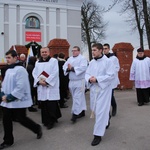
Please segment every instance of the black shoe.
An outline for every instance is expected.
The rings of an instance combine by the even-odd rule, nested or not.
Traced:
[[[4,141],[1,145],[0,143],[0,149],[8,148],[9,147],[13,145],[14,144],[6,144]]]
[[[78,116],[77,114],[77,118],[80,118],[85,116],[85,110],[83,110]]]
[[[60,108],[68,108],[68,107],[65,103],[64,105],[60,105]]]
[[[89,89],[85,89],[85,93],[89,91]]]
[[[93,146],[94,146],[98,145],[101,141],[101,139],[102,141],[101,136],[94,136],[94,138],[91,144]]]
[[[111,115],[109,114],[108,126],[107,124],[106,129],[108,129],[110,125],[110,123]]]
[[[37,109],[33,107],[29,107],[28,110],[31,112],[37,112]]]
[[[139,103],[138,106],[143,106],[145,104],[143,103]]]
[[[54,123],[51,123],[47,125],[47,129],[49,130],[53,128],[54,127]]]
[[[77,115],[73,114],[71,120],[74,124],[75,123],[77,119]]]
[[[117,112],[117,108],[115,107],[116,108],[112,108],[112,116],[115,116]]]
[[[16,122],[20,122],[19,121],[17,118],[13,118],[12,121]]]
[[[67,99],[67,100],[71,98],[68,96],[64,98]]]
[[[39,126],[39,127],[37,135],[37,139],[40,139],[42,136],[42,129],[40,125]]]
[[[110,125],[110,121],[109,120],[107,127],[106,125],[106,129],[108,129]]]

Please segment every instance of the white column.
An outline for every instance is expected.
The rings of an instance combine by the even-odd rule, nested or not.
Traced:
[[[67,38],[67,10],[65,9],[60,9],[60,38],[68,39]]]
[[[1,19],[0,24],[0,43],[1,47],[0,54],[0,61],[1,63],[3,58],[4,59],[5,52],[4,47],[4,33],[5,35],[4,30],[4,5],[2,4],[0,4],[0,21]]]
[[[16,6],[14,5],[9,5],[9,45],[11,46],[17,44],[17,42],[16,44],[17,40],[16,35],[17,37],[16,32],[16,26],[17,22],[16,17]]]
[[[46,38],[49,38],[46,33],[49,32],[46,30],[50,28],[47,27],[46,20],[46,9],[43,9],[45,10],[41,10],[44,12],[40,14],[43,20],[43,23],[41,23],[41,34],[42,38],[41,36],[42,40],[41,43],[42,41],[41,45],[45,46],[49,43],[47,43],[48,39]]]
[[[50,40],[54,38],[56,38],[56,9],[54,8],[50,8],[49,11],[49,24],[50,22],[49,29],[49,38]]]
[[[20,20],[19,19],[20,29],[19,29],[20,31],[19,31],[20,33],[19,34],[20,34],[20,45],[24,45],[25,43],[24,42],[25,41],[25,31],[24,30],[25,23],[23,21],[24,16],[27,14],[25,10],[25,7],[20,5]],[[28,10],[28,11],[30,11]],[[29,13],[30,13],[30,12]]]

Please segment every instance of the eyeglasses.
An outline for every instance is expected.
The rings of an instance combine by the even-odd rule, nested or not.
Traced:
[[[77,52],[79,50],[72,50],[72,52]]]

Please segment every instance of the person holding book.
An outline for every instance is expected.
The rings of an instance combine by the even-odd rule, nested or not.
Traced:
[[[41,115],[42,123],[49,129],[53,128],[54,124],[59,121],[56,120],[61,117],[61,114],[60,109],[58,103],[59,98],[60,100],[59,87],[59,77],[58,60],[50,57],[50,51],[48,47],[42,47],[40,51],[41,57],[36,63],[32,73],[34,78],[34,87],[37,87],[38,99],[41,103]]]

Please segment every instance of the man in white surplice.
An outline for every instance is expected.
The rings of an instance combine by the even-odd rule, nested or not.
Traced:
[[[88,88],[90,88],[90,107],[92,111],[91,116],[91,118],[95,116],[95,122],[93,134],[94,134],[94,138],[91,144],[93,146],[97,145],[99,144],[101,140],[101,136],[103,136],[105,132],[106,127],[108,124],[110,107],[111,101],[112,87],[112,83],[111,83],[114,79],[114,67],[112,62],[104,55],[103,54],[103,45],[99,43],[92,45],[92,52],[93,58],[90,62],[88,67],[86,71],[85,77]]]
[[[63,66],[64,73],[66,76],[69,72],[69,87],[72,97],[73,101],[72,110],[72,116],[71,120],[73,123],[76,122],[76,119],[85,116],[86,105],[85,94],[85,72],[87,68],[87,61],[80,53],[80,48],[78,46],[74,46],[72,51],[73,55],[67,60]]]
[[[120,67],[118,59],[113,53],[110,53],[110,45],[107,43],[106,42],[103,46],[103,53],[111,60],[114,65],[116,75],[115,73],[115,79],[112,84],[113,85],[112,94],[111,100],[112,112],[112,116],[115,116],[117,112],[117,105],[114,94],[114,89],[117,88],[118,84],[120,84],[119,78],[118,77],[118,73],[120,69]]]
[[[145,56],[144,54],[144,50],[142,48],[138,48],[140,49],[137,49],[137,55],[135,59],[133,60],[130,71],[130,80],[131,80],[135,81],[135,85],[137,97],[138,106],[143,106],[144,104],[149,102],[150,101],[149,96],[150,98],[149,92],[150,94],[150,58]]]
[[[2,84],[2,88],[0,94],[0,100],[3,100],[0,104],[2,108],[3,114],[3,118],[4,136],[3,140],[4,140],[2,144],[0,144],[0,149],[8,148],[9,146],[13,145],[14,141],[13,130],[13,122],[14,116],[20,124],[29,129],[36,134],[37,134],[37,139],[40,139],[42,136],[42,130],[40,125],[36,123],[28,117],[27,118],[26,112],[26,108],[30,107],[32,105],[32,101],[31,97],[29,80],[28,78],[28,74],[26,70],[22,65],[17,59],[17,52],[14,50],[10,50],[6,52],[6,60],[8,65],[6,66],[5,71],[6,71],[4,77]]]
[[[36,63],[32,73],[34,78],[34,87],[37,87],[38,99],[41,103],[41,113],[42,123],[49,129],[53,128],[54,124],[58,121],[56,120],[61,117],[61,114],[60,109],[58,103],[59,98],[60,100],[59,89],[59,77],[58,60],[54,58],[50,58],[50,51],[48,47],[44,47],[40,49],[41,58]]]

